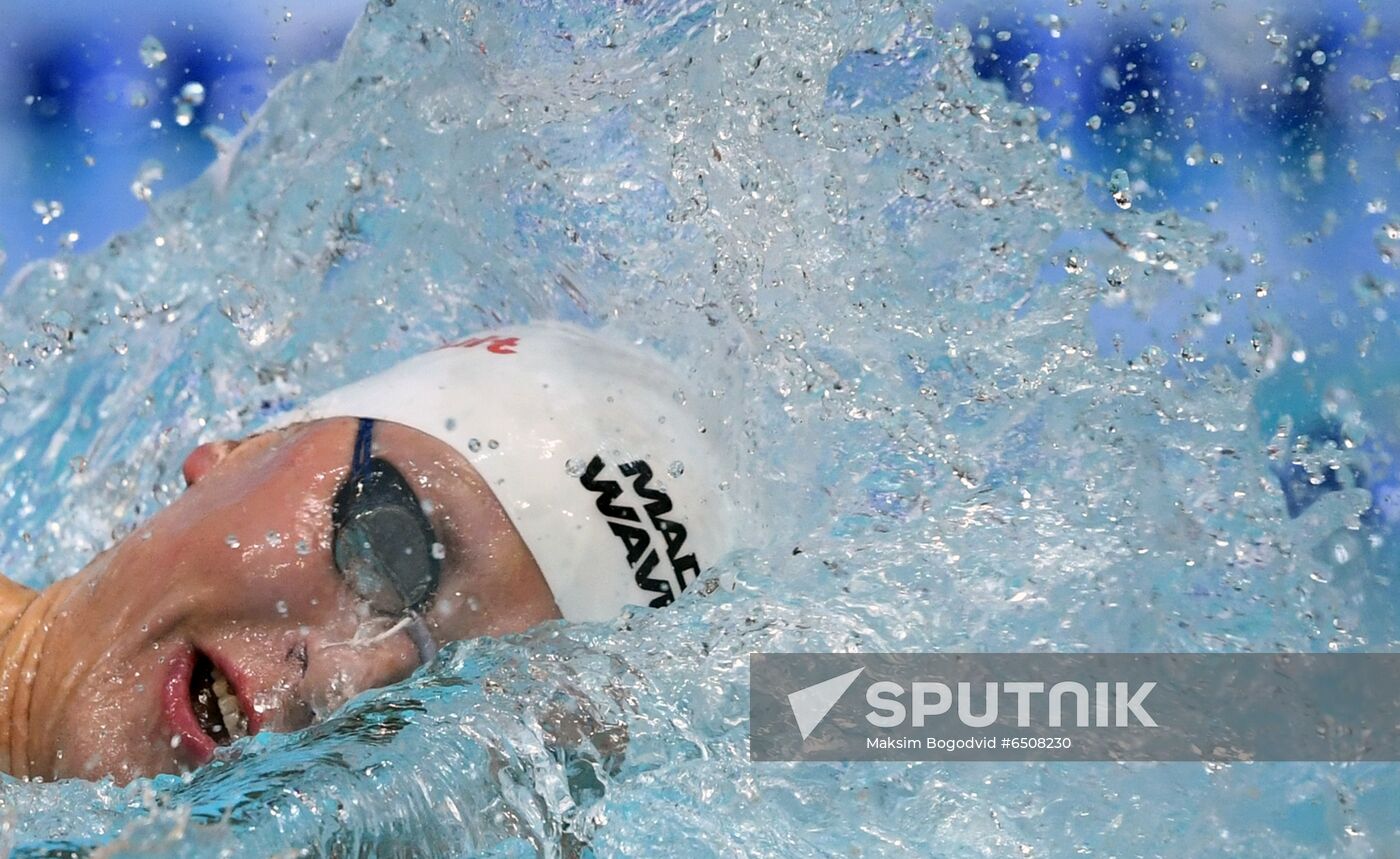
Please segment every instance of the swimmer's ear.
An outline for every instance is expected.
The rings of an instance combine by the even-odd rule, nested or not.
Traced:
[[[237,447],[239,442],[222,440],[199,445],[187,456],[182,466],[183,475],[188,485],[193,486],[211,471]]]

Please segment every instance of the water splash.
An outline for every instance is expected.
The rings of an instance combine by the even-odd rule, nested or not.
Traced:
[[[476,328],[542,316],[609,323],[693,367],[687,392],[733,441],[733,485],[752,512],[746,550],[719,568],[724,587],[610,624],[542,630],[514,641],[462,643],[406,683],[361,697],[323,724],[294,735],[254,737],[199,773],[132,784],[3,785],[2,838],[33,852],[105,845],[108,855],[267,853],[290,847],[330,854],[449,853],[646,855],[659,843],[681,855],[1056,855],[1070,846],[1131,856],[1186,842],[1225,855],[1313,856],[1390,830],[1398,779],[1390,770],[1330,767],[751,765],[746,736],[748,652],[803,649],[1076,650],[1346,649],[1389,640],[1390,621],[1363,571],[1334,576],[1328,534],[1353,532],[1368,503],[1356,489],[1329,493],[1292,520],[1275,472],[1280,452],[1253,430],[1252,384],[1155,346],[1138,355],[1099,354],[1088,321],[1102,304],[1146,305],[1192,284],[1215,250],[1210,235],[1176,214],[1100,205],[1037,135],[1038,115],[975,77],[968,31],[943,32],[901,4],[720,2],[473,4],[372,2],[336,62],[294,72],[200,183],[153,201],[149,223],[95,253],[25,270],[3,292],[0,429],[10,441],[0,510],[13,525],[0,564],[33,584],[63,576],[177,494],[179,457],[199,439],[241,433],[300,398]]]

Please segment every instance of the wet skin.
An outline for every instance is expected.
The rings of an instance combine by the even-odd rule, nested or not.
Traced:
[[[235,442],[202,445],[185,460],[186,493],[79,573],[35,595],[0,579],[0,630],[10,629],[0,646],[0,768],[20,777],[132,777],[188,769],[207,762],[228,735],[199,717],[194,699],[208,683],[210,664],[227,678],[246,732],[296,730],[322,717],[359,692],[404,678],[419,665],[418,650],[397,617],[378,614],[355,595],[332,561],[331,501],[349,472],[357,421],[344,418],[317,421]],[[422,616],[437,643],[518,632],[560,616],[547,584],[523,542],[483,480],[457,452],[427,435],[400,425],[376,422],[373,453],[399,469],[419,498],[444,552],[437,594]]]

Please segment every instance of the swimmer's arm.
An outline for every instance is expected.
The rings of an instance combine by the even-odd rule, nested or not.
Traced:
[[[28,767],[24,747],[28,739],[27,706],[37,648],[32,646],[36,638],[34,633],[39,623],[25,616],[42,613],[42,607],[37,605],[39,593],[0,574],[0,771],[25,777]],[[30,608],[38,608],[39,612],[30,612]]]

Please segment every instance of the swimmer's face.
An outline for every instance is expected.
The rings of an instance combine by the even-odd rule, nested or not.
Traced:
[[[368,605],[337,568],[333,552],[332,500],[350,472],[357,422],[351,418],[318,421],[234,443],[205,444],[188,456],[183,469],[190,488],[175,502],[84,570],[52,611],[29,706],[29,775],[130,778],[191,768],[207,762],[230,735],[305,727],[359,692],[404,678],[420,664],[419,650],[399,617]],[[544,578],[496,499],[473,468],[454,449],[400,424],[375,423],[373,454],[399,470],[423,507],[441,558],[439,584],[421,614],[435,642],[513,633],[560,616]]]

